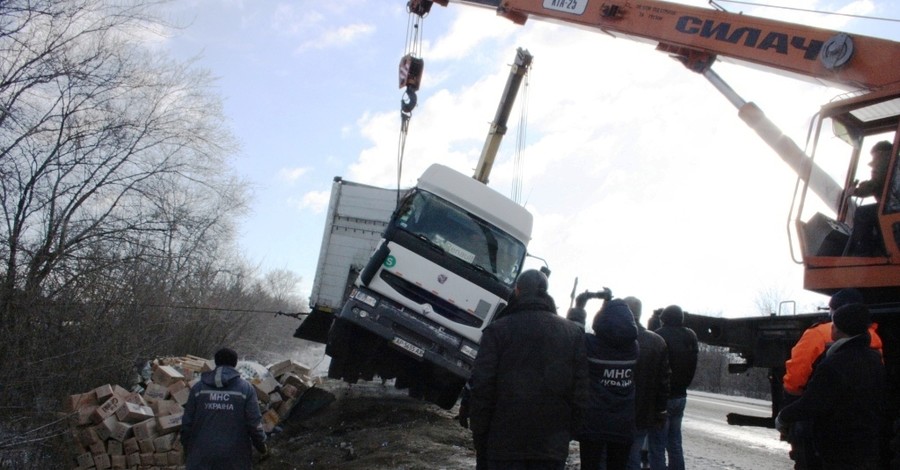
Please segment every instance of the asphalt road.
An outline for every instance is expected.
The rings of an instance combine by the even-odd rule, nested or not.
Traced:
[[[766,470],[783,470],[793,468],[793,462],[788,458],[789,445],[779,439],[779,433],[773,429],[747,426],[735,426],[727,424],[725,416],[729,413],[739,413],[752,416],[767,417],[771,416],[770,404],[765,401],[748,399],[703,393],[689,393],[683,425],[683,444],[686,457],[686,468],[691,469]]]

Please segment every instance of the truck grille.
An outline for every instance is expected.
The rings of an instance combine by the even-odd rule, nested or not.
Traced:
[[[399,293],[405,297],[417,303],[423,304],[427,303],[431,305],[434,312],[454,322],[473,327],[481,327],[484,321],[470,314],[466,311],[415,285],[387,271],[382,270],[380,274],[381,279],[383,280]]]

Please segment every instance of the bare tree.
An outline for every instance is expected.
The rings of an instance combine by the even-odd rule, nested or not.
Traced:
[[[99,0],[20,0],[0,3],[0,78],[0,167],[5,267],[2,277],[3,320],[10,321],[8,303],[15,292],[49,296],[75,281],[87,264],[106,267],[131,256],[161,259],[168,272],[183,272],[188,254],[228,234],[228,221],[244,207],[242,187],[225,170],[224,158],[234,151],[233,139],[223,124],[220,100],[209,91],[210,80],[207,74],[154,55],[136,44],[130,33],[152,20],[149,2],[110,2]]]

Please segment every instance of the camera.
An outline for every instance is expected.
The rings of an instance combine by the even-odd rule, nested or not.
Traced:
[[[584,308],[588,300],[593,299],[602,299],[606,301],[611,300],[612,296],[612,291],[608,288],[604,287],[602,290],[598,291],[590,292],[592,291],[586,291],[576,296],[575,303],[576,307],[580,308]]]

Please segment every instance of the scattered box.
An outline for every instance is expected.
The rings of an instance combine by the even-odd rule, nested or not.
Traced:
[[[120,409],[116,412],[116,416],[119,421],[132,424],[138,423],[151,418],[155,416],[153,409],[150,407],[126,401]]]
[[[157,422],[155,418],[152,418],[136,424],[132,426],[132,431],[135,437],[139,440],[150,439],[154,438],[159,435]]]
[[[180,429],[183,415],[183,413],[174,414],[163,416],[158,417],[157,420],[159,427],[159,433],[162,435],[172,433]]]
[[[185,380],[184,375],[172,366],[165,365],[161,365],[154,368],[151,378],[153,382],[167,387],[177,381],[181,381]]]

